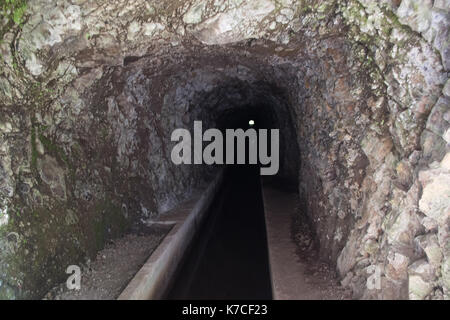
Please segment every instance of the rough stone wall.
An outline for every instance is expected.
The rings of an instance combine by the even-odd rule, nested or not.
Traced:
[[[170,162],[170,132],[177,127],[191,128],[195,119],[213,126],[218,113],[269,100],[282,124],[292,120],[300,154],[286,161],[297,161],[300,199],[317,237],[321,256],[337,266],[343,285],[352,289],[354,298],[380,298],[449,299],[450,290],[450,189],[450,151],[449,12],[449,1],[296,1],[292,0],[176,1],[58,1],[29,1],[22,23],[9,22],[2,26],[0,96],[0,297],[39,297],[48,287],[65,278],[64,268],[99,250],[107,238],[117,236],[133,221],[149,218],[178,202],[210,172],[208,168],[192,166],[176,167]],[[369,286],[375,273],[380,274],[380,286]]]

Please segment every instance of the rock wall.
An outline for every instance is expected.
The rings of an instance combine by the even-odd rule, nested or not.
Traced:
[[[321,257],[335,265],[345,287],[351,288],[354,298],[448,299],[450,294],[450,189],[450,156],[449,7],[448,1],[320,1],[305,0],[163,1],[58,1],[29,0],[24,9],[22,0],[6,14],[1,28],[0,113],[0,298],[35,298],[66,277],[64,268],[96,253],[110,237],[116,237],[138,220],[150,219],[179,202],[213,173],[214,168],[199,166],[177,167],[170,162],[170,133],[178,127],[192,128],[193,120],[202,120],[207,127],[215,126],[218,117],[225,112],[264,105],[264,112],[270,107],[285,140],[282,176],[296,175],[303,214],[307,214],[317,238]]]

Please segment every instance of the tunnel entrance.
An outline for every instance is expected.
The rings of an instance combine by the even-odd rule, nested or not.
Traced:
[[[235,165],[227,168],[223,188],[211,206],[209,215],[188,253],[187,257],[178,270],[178,275],[173,282],[173,286],[167,295],[167,299],[272,299],[264,213],[259,172],[259,167],[255,165]]]

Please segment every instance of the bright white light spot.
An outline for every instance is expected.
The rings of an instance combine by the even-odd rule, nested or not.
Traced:
[[[254,120],[249,120],[249,125],[252,126],[255,124]]]

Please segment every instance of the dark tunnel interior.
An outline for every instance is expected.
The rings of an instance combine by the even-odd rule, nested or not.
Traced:
[[[183,263],[178,269],[178,275],[172,283],[172,287],[168,292],[166,298],[173,299],[272,299],[264,209],[261,185],[262,181],[290,191],[295,191],[297,186],[295,175],[285,179],[281,175],[261,176],[259,158],[257,164],[248,164],[248,155],[250,151],[249,139],[246,139],[246,164],[236,164],[236,144],[235,148],[235,165],[226,165],[224,183],[209,210],[208,217],[194,241]],[[279,129],[280,133],[279,145],[280,173],[286,161],[293,161],[292,155],[287,155],[287,146],[296,146],[296,141],[286,140],[292,137],[290,119],[280,106],[262,105],[249,105],[224,111],[217,117],[216,124],[225,136],[226,129],[254,129],[258,135],[259,129]],[[280,126],[280,117],[287,117],[288,126]],[[268,138],[268,151],[272,147]]]
[[[224,138],[226,129],[241,129],[245,131],[249,129],[254,129],[259,139],[259,130],[263,129],[267,130],[268,137],[267,141],[269,153],[276,146],[271,146],[270,131],[276,128],[279,132],[278,148],[279,152],[279,169],[276,175],[263,175],[261,178],[271,184],[275,185],[288,191],[298,192],[298,172],[300,158],[298,144],[290,113],[287,106],[283,104],[277,105],[270,104],[262,99],[254,104],[228,109],[216,116],[215,123],[216,127],[222,131]],[[246,139],[246,163],[248,163],[249,145],[248,139]],[[224,145],[224,160],[226,157],[226,149]],[[235,153],[235,164],[236,162],[236,151]],[[258,156],[258,164],[260,164]],[[259,153],[259,147],[257,149]]]
[[[249,141],[246,139],[247,164],[240,164],[226,165],[224,182],[209,209],[208,216],[200,231],[196,236],[183,263],[178,269],[177,276],[172,283],[172,287],[166,295],[167,299],[272,299],[265,223],[261,187],[260,164],[248,164]],[[256,130],[277,128],[275,116],[272,110],[268,107],[248,106],[238,110],[231,110],[220,115],[217,121],[218,128],[223,132],[228,129]]]

